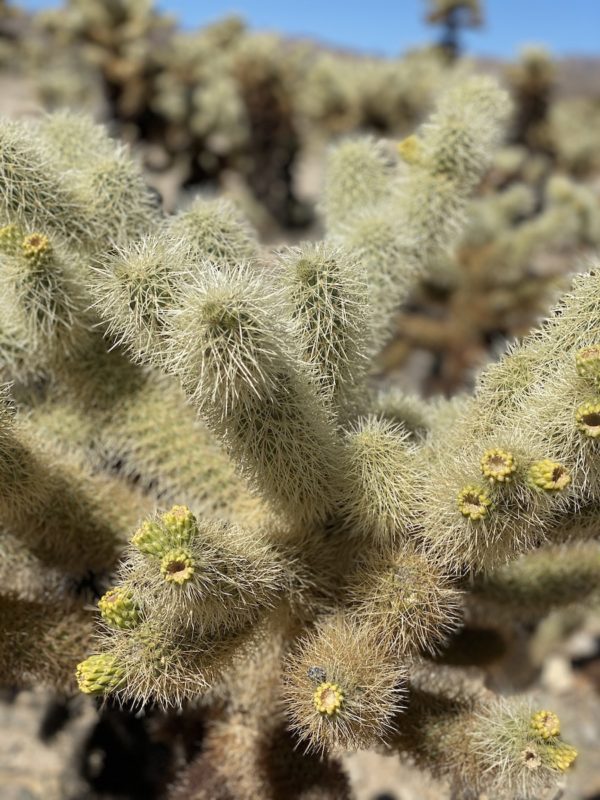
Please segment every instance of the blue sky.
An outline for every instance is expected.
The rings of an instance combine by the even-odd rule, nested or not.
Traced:
[[[424,0],[303,0],[297,3],[286,0],[159,0],[157,6],[177,15],[184,26],[194,27],[217,19],[227,13],[238,12],[253,28],[269,29],[292,35],[306,35],[334,45],[390,55],[431,39],[431,30],[422,23]],[[556,55],[600,55],[600,0],[484,0],[486,12],[486,27],[481,31],[467,33],[464,38],[466,49],[473,54],[512,57],[523,43],[543,43]],[[18,4],[30,9],[61,5],[55,0],[16,0]]]

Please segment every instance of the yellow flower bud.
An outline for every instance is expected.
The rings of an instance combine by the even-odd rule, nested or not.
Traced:
[[[528,475],[528,481],[532,486],[548,492],[556,492],[561,491],[567,487],[571,481],[571,477],[566,468],[562,465],[549,459],[544,459],[533,464],[530,469]]]
[[[457,497],[457,505],[462,515],[475,521],[480,519],[487,515],[490,509],[492,502],[486,490],[474,485],[466,485],[459,493]]]
[[[531,719],[531,727],[537,736],[545,740],[558,736],[560,733],[560,721],[557,715],[553,711],[542,710],[534,714]]]
[[[342,705],[344,698],[341,688],[336,684],[326,682],[319,685],[314,694],[314,704],[316,709],[319,713],[331,716],[338,713]]]
[[[161,561],[160,570],[166,581],[180,585],[187,583],[194,576],[194,560],[189,552],[183,548],[177,548],[166,553]]]
[[[548,747],[545,752],[545,759],[550,767],[560,772],[565,772],[572,766],[578,755],[577,749],[563,742],[557,744],[553,744]]]
[[[26,259],[32,263],[37,265],[43,261],[46,256],[50,253],[51,247],[48,237],[40,233],[34,233],[27,236],[22,240],[21,247],[22,252]]]
[[[576,424],[578,429],[586,436],[594,439],[600,437],[600,402],[586,402],[579,406],[576,412]]]
[[[401,158],[407,163],[411,165],[418,164],[422,158],[422,149],[421,144],[417,136],[413,134],[409,136],[397,143],[397,151]]]
[[[122,683],[124,675],[124,670],[119,664],[115,656],[109,654],[91,655],[77,665],[76,674],[79,688],[84,694],[99,695],[109,693],[119,687]]]
[[[489,479],[491,483],[498,482],[506,482],[510,481],[517,467],[514,457],[511,452],[496,448],[485,450],[481,463],[481,468],[483,475]]]

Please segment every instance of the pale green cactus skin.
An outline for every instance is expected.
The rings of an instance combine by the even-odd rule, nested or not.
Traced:
[[[395,311],[432,259],[455,241],[468,210],[470,194],[488,165],[509,107],[506,95],[490,78],[470,78],[452,87],[401,154],[369,137],[344,143],[332,153],[325,194],[326,240],[269,253],[228,203],[199,200],[169,219],[151,205],[137,166],[101,130],[66,117],[0,126],[0,195],[0,222],[51,241],[57,266],[32,305],[10,235],[0,268],[13,302],[0,304],[6,318],[6,379],[18,353],[32,346],[3,401],[0,423],[1,529],[10,544],[2,575],[49,570],[64,601],[71,578],[90,570],[109,591],[99,602],[99,634],[76,672],[81,691],[133,703],[180,707],[189,700],[224,698],[228,725],[241,715],[244,735],[284,724],[309,750],[326,753],[387,744],[453,780],[462,791],[531,798],[567,768],[575,755],[557,734],[537,741],[530,709],[450,679],[439,665],[422,666],[421,654],[442,652],[472,601],[504,583],[502,570],[544,543],[565,547],[562,520],[570,520],[570,539],[591,538],[600,489],[596,439],[581,432],[582,406],[595,401],[595,383],[581,366],[581,349],[597,346],[599,278],[595,271],[579,278],[556,315],[481,375],[473,397],[424,403],[391,392],[376,397],[369,387],[369,361],[386,340]],[[90,132],[97,155],[78,144],[71,162],[61,128]],[[40,598],[20,597],[20,613],[40,616]],[[66,329],[60,336],[39,336],[42,330]],[[503,471],[490,472],[500,453]],[[544,585],[552,595],[551,571]]]

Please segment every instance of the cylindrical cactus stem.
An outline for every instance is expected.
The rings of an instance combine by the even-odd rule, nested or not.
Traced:
[[[13,594],[1,594],[0,599],[0,680],[4,686],[16,686],[20,688],[36,688],[43,686],[62,692],[71,692],[74,687],[74,670],[83,653],[89,648],[93,631],[93,616],[71,602],[58,599],[38,600],[25,600]]]
[[[95,245],[112,245],[124,241],[128,238],[138,238],[160,223],[157,198],[146,182],[140,165],[135,161],[128,147],[109,136],[105,128],[94,123],[90,117],[70,111],[64,111],[48,115],[40,120],[38,127],[40,146],[61,169],[69,171],[72,188],[80,202],[88,208],[92,220]]]
[[[359,264],[340,248],[322,243],[317,244],[308,243],[283,252],[281,261],[283,285],[290,304],[299,339],[302,357],[313,372],[319,394],[326,405],[340,417],[347,413],[359,390],[364,391],[364,381],[367,363],[367,350],[370,336],[370,323],[367,305],[367,285]]]
[[[214,634],[218,631],[237,631],[255,621],[263,610],[272,608],[289,583],[293,565],[285,564],[280,554],[268,544],[266,537],[260,533],[225,523],[198,521],[189,509],[183,506],[175,506],[161,516],[144,521],[133,536],[129,556],[122,568],[123,587],[143,606],[145,615],[160,620],[164,629],[192,626],[200,635]]]
[[[138,517],[145,504],[144,500],[114,477],[91,473],[76,460],[40,447],[24,427],[14,422],[4,400],[4,408],[0,409],[0,477],[1,519],[10,531],[21,538],[39,558],[70,573],[81,574],[91,570],[107,570],[113,567],[127,530]]]
[[[259,254],[259,245],[254,231],[230,201],[222,199],[210,200],[198,197],[190,206],[164,221],[163,232],[169,241],[180,244],[188,252],[191,266],[197,265],[200,270],[202,263],[208,261],[222,268],[233,267],[241,263],[250,263],[256,260]]]
[[[165,327],[167,316],[177,304],[178,288],[189,267],[188,254],[180,242],[169,242],[166,237],[150,233],[140,239],[119,247],[115,247],[100,256],[94,270],[93,287],[96,308],[107,324],[109,334],[126,346],[133,358],[139,361],[162,365],[166,357]]]
[[[339,614],[323,620],[309,636],[302,640],[286,659],[284,697],[292,729],[309,750],[320,752],[366,748],[385,740],[393,715],[403,706],[405,668],[375,636],[368,626]]]
[[[573,367],[571,374],[577,373],[581,379],[580,387],[586,386],[592,395],[597,384],[594,377],[596,348],[600,341],[594,323],[597,313],[595,299],[600,288],[600,270],[594,269],[584,274],[575,276],[571,290],[563,295],[550,316],[540,328],[525,338],[517,350],[491,369],[482,374],[486,382],[496,377],[497,371],[508,391],[510,384],[519,374],[530,383],[534,375],[553,373],[555,369],[554,358],[567,357],[571,360]],[[522,368],[515,376],[515,353],[519,354],[522,362],[525,356],[530,363],[529,375],[525,375]],[[589,365],[584,364],[589,358]]]
[[[511,800],[516,797],[533,800],[555,785],[576,759],[577,751],[559,737],[560,723],[554,712],[538,711],[522,700],[499,700],[481,688],[469,686],[468,680],[462,685],[453,674],[439,667],[419,670],[411,683],[407,711],[397,718],[396,734],[392,747],[438,777],[448,778],[458,795],[472,798],[483,792],[491,796]]]
[[[534,417],[529,406],[532,401],[531,388],[510,411],[506,409],[504,415],[487,420],[488,408],[481,396],[476,395],[464,413],[431,441],[418,456],[424,471],[421,504],[423,529],[432,553],[448,565],[473,571],[494,568],[549,539],[557,516],[582,495],[582,489],[574,475],[571,458],[563,462],[558,442],[549,437],[550,424],[539,426],[541,408]]]
[[[419,143],[419,158],[409,168],[406,180],[399,195],[398,211],[402,225],[410,232],[412,243],[405,254],[418,265],[426,265],[436,251],[448,246],[462,225],[468,195],[486,167],[509,110],[508,95],[489,77],[476,76],[456,85],[441,97],[436,110],[422,128]]]
[[[95,233],[91,215],[85,204],[78,197],[72,184],[72,176],[67,177],[56,170],[51,154],[44,151],[42,142],[26,123],[4,120],[0,125],[0,217],[28,229],[37,230],[48,235],[56,234],[71,243],[90,246]]]
[[[225,445],[231,457],[251,483],[275,508],[286,512],[299,523],[326,518],[334,509],[339,483],[339,443],[326,411],[320,404],[313,381],[292,345],[292,332],[286,318],[287,308],[279,292],[243,267],[225,273],[218,268],[207,264],[204,273],[185,293],[182,306],[175,316],[171,340],[175,371],[181,376],[184,387],[210,429]]]
[[[422,128],[422,161],[433,174],[444,174],[457,181],[462,191],[466,191],[479,180],[491,157],[495,145],[499,140],[502,130],[502,123],[506,121],[510,110],[509,96],[492,77],[472,76],[452,87],[440,98],[436,110]]]
[[[427,651],[433,654],[439,651],[449,635],[460,626],[463,598],[450,577],[444,573],[426,553],[421,553],[411,544],[387,545],[358,558],[345,588],[349,611],[359,620],[366,621],[377,640],[384,643],[401,658],[409,654]]]
[[[376,542],[378,546],[407,536],[415,522],[416,505],[414,501],[415,494],[418,490],[418,476],[415,466],[414,449],[405,430],[398,424],[373,416],[358,419],[353,427],[346,432],[345,440],[344,477],[344,490],[341,500],[341,509],[351,534]]]
[[[89,340],[92,321],[86,309],[89,303],[89,298],[81,286],[81,277],[78,273],[79,265],[76,254],[57,239],[38,232],[34,232],[22,236],[11,254],[5,260],[0,277],[0,288],[6,300],[10,313],[21,326],[26,334],[28,347],[40,357],[49,360],[60,360],[82,349]]]
[[[404,429],[409,436],[411,441],[419,441],[424,439],[431,427],[438,411],[436,405],[428,402],[415,395],[407,394],[393,387],[377,394],[373,403],[373,410],[377,416],[399,425]]]
[[[160,200],[148,186],[139,165],[132,159],[129,150],[125,145],[108,140],[108,153],[99,154],[82,168],[76,171],[73,180],[73,185],[78,197],[88,208],[92,216],[94,231],[94,239],[98,246],[108,246],[140,237],[157,227],[161,221],[159,210]]]
[[[265,506],[256,495],[251,493],[246,481],[236,473],[234,466],[215,437],[202,422],[179,388],[165,379],[148,382],[144,389],[117,407],[101,431],[103,447],[122,460],[122,471],[155,492],[163,503],[179,501],[190,505],[205,516],[236,520],[247,525],[267,514]]]
[[[355,260],[360,264],[367,277],[370,306],[377,309],[377,314],[372,314],[371,323],[373,332],[372,349],[379,349],[390,336],[393,329],[393,319],[399,307],[405,300],[413,286],[417,272],[413,263],[406,255],[411,242],[410,235],[399,223],[397,214],[390,204],[362,207],[352,218],[347,227],[341,227],[332,240],[338,244]]]
[[[51,395],[33,406],[28,417],[36,435],[82,452],[96,466],[119,464],[118,472],[125,480],[153,496],[164,505],[178,501],[186,503],[205,516],[238,521],[253,525],[265,516],[267,509],[258,496],[251,493],[246,481],[238,474],[223,448],[202,422],[179,388],[169,377],[157,373],[146,374],[130,364],[120,376],[120,363],[114,363],[115,369],[97,377],[102,384],[95,393],[87,377],[87,370],[78,376],[74,367],[68,375],[62,370]]]
[[[53,163],[61,170],[78,170],[86,168],[93,160],[109,153],[115,144],[109,137],[105,128],[96,122],[90,115],[68,109],[60,109],[42,116],[37,122],[37,131],[42,137],[45,149],[51,154]]]
[[[334,153],[331,161],[330,196],[326,195],[325,206],[330,233],[364,266],[368,276],[371,299],[378,311],[375,323],[376,342],[380,346],[389,335],[394,314],[405,299],[417,275],[426,269],[435,255],[451,245],[463,224],[468,196],[483,172],[508,110],[508,95],[490,78],[471,78],[449,90],[439,101],[437,110],[412,140],[409,149],[414,157],[404,158],[404,169],[393,169],[377,151],[369,140],[343,143]],[[355,150],[365,171],[365,177],[358,170],[348,172],[352,186],[345,190],[343,180],[336,175],[341,164],[347,169]],[[356,192],[352,183],[360,179],[361,191]]]
[[[241,715],[231,720],[212,722],[204,738],[202,751],[183,772],[168,796],[168,800],[187,800],[192,797],[202,800],[224,800],[234,797],[238,800],[253,800],[260,797],[265,800],[292,796],[295,800],[351,800],[350,784],[339,759],[328,757],[324,758],[314,753],[305,753],[298,749],[296,741],[281,721],[279,725],[256,726],[254,718]]]
[[[86,694],[113,695],[120,701],[130,702],[141,706],[151,702],[163,708],[180,707],[185,700],[197,699],[209,691],[235,663],[237,659],[246,655],[253,642],[253,629],[248,629],[232,634],[222,630],[213,637],[201,636],[191,628],[183,630],[161,625],[164,620],[149,618],[143,610],[143,617],[137,625],[127,628],[107,627],[96,644],[96,651],[78,664],[76,674],[80,690]]]
[[[491,619],[506,616],[520,620],[538,620],[555,608],[591,602],[600,595],[600,545],[596,542],[583,542],[569,545],[549,546],[524,555],[515,561],[478,578],[470,590],[474,606]]]
[[[387,149],[384,143],[367,136],[347,139],[333,149],[329,156],[326,171],[326,179],[322,208],[329,234],[333,234],[351,224],[352,220],[367,206],[371,206],[388,199],[393,189],[392,177],[394,173],[394,157],[391,149]]]

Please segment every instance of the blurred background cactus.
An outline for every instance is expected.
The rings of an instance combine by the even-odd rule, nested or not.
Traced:
[[[483,24],[482,10],[480,0],[427,0],[429,8],[426,20],[431,24],[443,26],[443,31],[439,46],[444,55],[450,60],[456,59],[461,54],[461,48],[459,40],[460,29],[477,27]]]
[[[484,24],[478,2],[430,2],[427,20],[444,28],[441,44],[390,58],[361,55],[251,30],[236,16],[190,31],[144,0],[71,0],[60,8],[31,15],[0,5],[0,80],[25,89],[30,103],[0,121],[0,683],[18,718],[20,698],[46,698],[40,736],[63,742],[60,785],[47,796],[99,800],[107,798],[373,800],[376,773],[392,797],[544,799],[564,791],[570,800],[592,798],[597,775],[600,565],[598,501],[600,335],[598,95],[565,91],[565,67],[540,48],[527,48],[514,64],[478,64],[461,57],[460,30]]]

